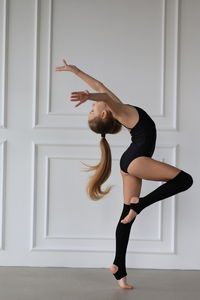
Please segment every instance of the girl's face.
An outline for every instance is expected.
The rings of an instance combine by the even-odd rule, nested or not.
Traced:
[[[92,109],[89,114],[88,116],[88,120],[91,120],[96,117],[101,117],[103,119],[107,117],[108,112],[108,108],[104,101],[97,101],[99,102],[95,102],[92,106]]]

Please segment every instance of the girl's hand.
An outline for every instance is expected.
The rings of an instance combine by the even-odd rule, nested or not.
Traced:
[[[83,91],[77,92],[72,92],[71,94],[70,101],[79,101],[79,103],[78,103],[74,106],[77,107],[85,102],[89,99],[89,91],[87,90]]]
[[[76,67],[77,66],[67,64],[66,60],[63,59],[64,65],[64,66],[57,67],[56,66],[55,71],[68,71],[73,72],[79,69]]]

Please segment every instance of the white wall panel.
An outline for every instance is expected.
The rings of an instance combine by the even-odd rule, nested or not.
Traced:
[[[94,1],[87,0],[83,1],[60,1],[46,0],[44,1],[36,1],[36,14],[35,19],[36,29],[36,46],[35,59],[36,63],[34,127],[79,128],[85,128],[85,118],[88,105],[81,109],[74,109],[70,103],[66,103],[71,91],[85,89],[86,85],[71,74],[59,74],[54,72],[54,67],[62,62],[61,58],[67,58],[72,63],[81,63],[86,71],[88,62],[93,65],[90,69],[92,74],[108,85],[127,103],[145,105],[158,124],[158,127],[163,130],[176,130],[177,84],[178,27],[179,7],[179,1],[161,1],[155,0],[147,2],[143,0],[135,2],[127,0],[124,2],[113,0]],[[90,18],[86,18],[88,6],[92,12]],[[83,65],[83,59],[79,60],[81,50],[81,58],[85,57],[85,65]]]
[[[119,208],[122,202],[122,187],[118,177],[119,169],[119,161],[122,150],[121,146],[114,146],[113,167],[113,174],[108,183],[117,185],[106,199],[99,201],[93,201],[89,200],[85,192],[85,187],[88,177],[88,173],[80,173],[81,161],[87,164],[96,164],[99,157],[95,154],[99,152],[96,146],[76,144],[78,145],[65,144],[61,145],[51,144],[37,144],[32,147],[34,147],[34,172],[33,176],[34,180],[33,211],[33,232],[32,236],[33,240],[32,244],[33,250],[72,251],[84,251],[113,252],[114,248],[114,231],[116,224],[116,217],[119,218]],[[134,231],[134,235],[130,240],[130,252],[138,252],[153,253],[155,252],[174,253],[174,238],[175,214],[174,199],[173,198],[165,203],[158,203],[145,212],[145,223],[143,218],[135,222]],[[172,146],[158,147],[157,158],[175,165],[175,160],[176,148]],[[144,184],[143,194],[148,192],[155,188],[158,183]]]

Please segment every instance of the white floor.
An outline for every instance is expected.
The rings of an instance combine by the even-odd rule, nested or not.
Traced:
[[[129,283],[135,286],[135,290],[123,290],[119,288],[116,281],[111,273],[105,269],[89,269],[55,268],[42,268],[20,267],[0,267],[0,300],[50,300],[110,300],[127,300],[131,299],[138,300],[200,300],[200,271],[142,270],[129,269],[128,272]]]

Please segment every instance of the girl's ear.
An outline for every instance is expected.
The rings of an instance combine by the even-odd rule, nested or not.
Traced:
[[[108,119],[110,115],[110,112],[106,110],[103,110],[101,114],[101,118],[104,120]]]

